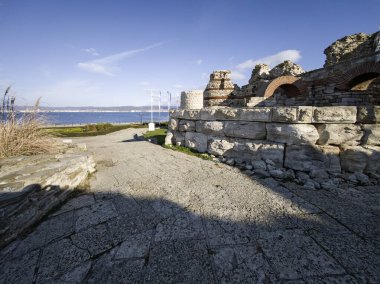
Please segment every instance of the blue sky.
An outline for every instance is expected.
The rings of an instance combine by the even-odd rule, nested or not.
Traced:
[[[248,82],[253,64],[263,61],[275,65],[288,58],[300,64],[306,71],[322,67],[325,58],[322,51],[335,40],[349,34],[361,32],[372,33],[378,31],[380,26],[380,0],[322,0],[318,1],[296,0],[289,1],[277,0],[268,1],[242,0],[227,1],[195,0],[153,0],[147,1],[111,0],[0,0],[0,93],[10,84],[19,105],[31,105],[40,95],[44,106],[95,106],[146,105],[150,103],[146,89],[152,88],[163,92],[170,91],[177,94],[183,90],[204,88],[212,70],[229,69],[234,71],[234,82],[243,85]]]

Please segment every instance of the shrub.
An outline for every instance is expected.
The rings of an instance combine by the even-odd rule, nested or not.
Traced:
[[[45,131],[41,129],[44,125],[43,121],[37,114],[37,109],[40,101],[38,100],[32,112],[21,114],[23,115],[18,114],[14,108],[15,98],[9,96],[9,92],[10,88],[8,87],[3,97],[2,107],[0,109],[0,158],[22,155],[32,155],[50,152],[54,149],[54,144],[49,134]]]

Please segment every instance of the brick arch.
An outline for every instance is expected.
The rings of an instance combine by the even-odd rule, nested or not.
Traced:
[[[301,94],[305,89],[304,85],[299,78],[292,76],[281,76],[271,81],[267,86],[264,92],[263,97],[271,97],[278,88],[285,85],[285,89],[289,89],[292,90],[293,96],[296,96]]]
[[[380,77],[380,62],[375,62],[371,62],[363,63],[355,66],[347,71],[341,76],[341,80],[336,87],[341,90],[345,90],[348,91],[352,89],[356,86],[373,80]]]

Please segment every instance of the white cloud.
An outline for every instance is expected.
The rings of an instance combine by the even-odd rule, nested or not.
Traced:
[[[94,56],[98,56],[100,55],[95,48],[85,48],[87,49],[82,49],[82,51],[83,51],[90,54]]]
[[[203,61],[202,59],[198,59],[197,61],[196,59],[196,64],[199,65],[201,65]]]
[[[301,57],[300,51],[296,50],[285,50],[272,55],[254,60],[250,59],[243,62],[237,65],[236,68],[240,70],[251,69],[252,69],[258,64],[262,63],[267,64],[271,67],[273,67],[286,60],[290,60],[293,62],[297,62]]]
[[[241,72],[237,70],[232,70],[231,73],[231,79],[234,80],[241,80],[246,79],[246,76]]]
[[[114,66],[119,62],[135,55],[149,50],[162,45],[164,43],[158,43],[139,49],[130,50],[115,54],[109,56],[94,60],[85,62],[81,62],[76,65],[81,69],[91,72],[110,76],[114,76]]]

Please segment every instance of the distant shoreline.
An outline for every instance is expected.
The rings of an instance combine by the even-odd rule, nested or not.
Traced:
[[[90,113],[149,113],[152,111],[148,110],[128,110],[130,111],[124,110],[126,111],[122,110],[38,110],[37,113],[61,113],[65,112],[72,113],[81,113],[85,112]],[[34,110],[18,110],[18,112],[23,113],[27,113],[34,112]],[[154,110],[151,112],[158,112],[165,113],[169,111],[166,109],[164,110]]]

